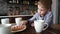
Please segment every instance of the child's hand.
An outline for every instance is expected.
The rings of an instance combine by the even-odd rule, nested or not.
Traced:
[[[22,20],[21,23],[21,25],[26,25],[27,21],[26,20]]]

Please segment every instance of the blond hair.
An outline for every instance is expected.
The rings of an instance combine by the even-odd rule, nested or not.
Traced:
[[[52,0],[39,0],[38,5],[40,5],[40,2],[45,8],[49,9],[50,8],[51,10]]]

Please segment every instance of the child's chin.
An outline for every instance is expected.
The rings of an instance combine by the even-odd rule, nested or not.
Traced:
[[[39,14],[43,16],[46,14]]]

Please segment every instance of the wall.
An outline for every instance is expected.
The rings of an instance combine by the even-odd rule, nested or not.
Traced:
[[[52,6],[53,18],[53,24],[59,23],[58,22],[58,0],[52,0],[53,4],[52,2]]]

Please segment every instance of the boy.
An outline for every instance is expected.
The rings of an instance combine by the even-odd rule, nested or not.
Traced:
[[[36,14],[30,19],[28,21],[31,22],[35,20],[44,20],[46,24],[47,22],[49,26],[51,25],[52,21],[53,17],[52,19],[53,16],[51,10],[51,8],[52,0],[40,0],[38,3],[38,9],[36,10],[38,10]],[[21,22],[22,24],[20,25],[26,24],[27,21],[22,21]],[[32,23],[32,25],[33,25],[33,24]]]

